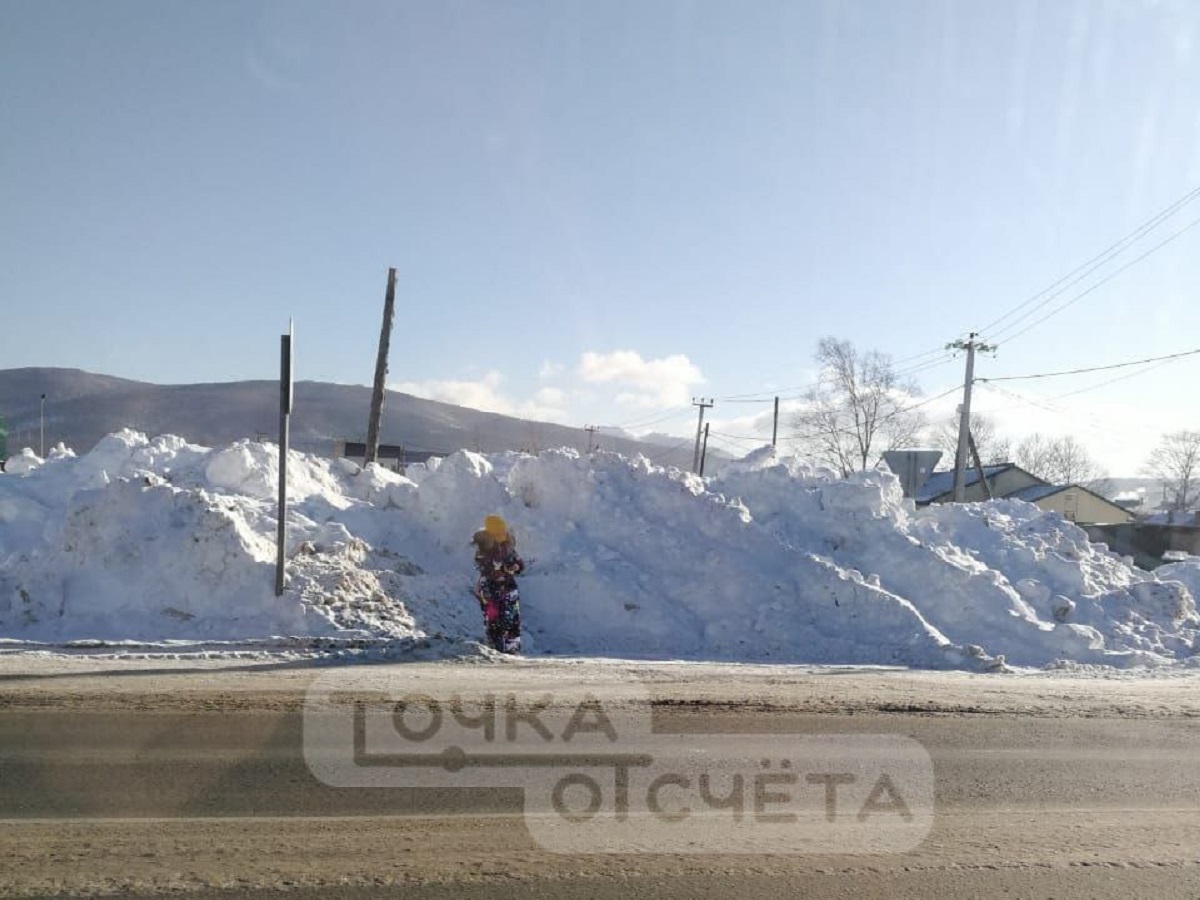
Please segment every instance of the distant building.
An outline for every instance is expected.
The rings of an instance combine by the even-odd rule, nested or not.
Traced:
[[[446,455],[435,451],[415,450],[399,445],[379,444],[377,458],[380,464],[391,463],[391,468],[395,471],[403,474],[406,466],[410,464],[427,462],[430,458]],[[366,450],[365,442],[338,440],[335,444],[333,454],[334,458],[347,458],[361,463],[365,460]]]
[[[1079,484],[1053,485],[1012,463],[1004,463],[981,467],[985,480],[980,480],[978,470],[972,466],[966,469],[964,475],[964,499],[967,503],[988,500],[988,487],[995,499],[1019,499],[1033,504],[1044,510],[1056,512],[1068,520],[1082,524],[1108,524],[1134,521],[1133,513]],[[934,472],[914,494],[917,506],[953,502],[954,471]]]
[[[1140,491],[1136,490],[1124,491],[1118,493],[1112,498],[1112,502],[1121,507],[1128,510],[1134,510],[1143,506],[1146,499],[1144,489]]]

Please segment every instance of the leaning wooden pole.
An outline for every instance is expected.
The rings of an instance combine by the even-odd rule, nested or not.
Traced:
[[[979,480],[983,486],[989,500],[994,499],[994,494],[990,484],[985,477],[985,472],[972,434],[968,428],[968,443],[970,452],[972,456]]]
[[[380,437],[380,427],[385,390],[389,352],[394,310],[396,271],[394,267],[388,269],[388,275],[384,309],[367,433],[364,464],[377,462]]]

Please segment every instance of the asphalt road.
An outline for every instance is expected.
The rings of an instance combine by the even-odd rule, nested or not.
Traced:
[[[1048,716],[1008,714],[858,712],[847,716],[733,704],[654,707],[655,730],[692,735],[746,734],[739,745],[749,772],[778,746],[778,735],[893,735],[917,741],[933,762],[931,829],[917,847],[896,853],[796,852],[732,853],[727,846],[696,853],[663,853],[635,818],[627,824],[636,838],[617,853],[551,853],[528,820],[520,789],[336,788],[317,781],[304,760],[302,717],[295,705],[230,702],[228,696],[175,702],[163,695],[118,705],[74,691],[55,702],[0,707],[0,895],[193,892],[194,897],[262,898],[629,897],[1200,897],[1200,720],[1187,716]],[[720,838],[723,820],[716,816],[707,836]],[[239,686],[242,698],[254,696],[253,679]]]

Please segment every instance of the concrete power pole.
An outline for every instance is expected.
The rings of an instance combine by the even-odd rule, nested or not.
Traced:
[[[709,431],[709,423],[706,423],[704,427],[702,444],[698,474],[703,478],[705,464]]]
[[[705,410],[713,407],[714,403],[711,397],[707,399],[703,398],[697,399],[693,398],[692,404],[699,407],[699,416],[694,451],[692,470],[695,474],[699,472],[701,453],[701,441],[704,423],[704,416]]]
[[[599,449],[598,446],[593,447],[593,437],[600,427],[592,425],[588,425],[583,428],[588,435],[587,442],[587,452],[590,456],[594,449]]]
[[[971,396],[974,378],[974,359],[976,350],[989,351],[995,347],[977,341],[978,334],[972,331],[966,341],[959,340],[946,345],[946,349],[965,350],[967,354],[964,387],[964,399],[961,405],[958,441],[955,463],[953,487],[953,502],[963,502],[965,498],[965,473],[969,452],[969,427]]]
[[[379,434],[384,397],[394,309],[396,270],[393,266],[388,271],[384,310],[377,359],[364,458],[364,465],[377,461],[380,438]]]

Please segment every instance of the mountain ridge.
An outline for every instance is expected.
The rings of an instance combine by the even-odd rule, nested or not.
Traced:
[[[45,441],[47,449],[61,442],[79,453],[86,452],[107,434],[127,427],[153,435],[171,433],[205,446],[222,446],[240,439],[274,439],[278,431],[278,381],[260,380],[163,385],[72,369],[28,368],[0,370],[0,413],[7,421],[9,455],[26,446],[38,449],[41,397],[45,393]],[[381,443],[405,446],[415,457],[446,454],[462,448],[488,452],[519,450],[534,452],[562,445],[585,451],[590,437],[582,428],[516,418],[388,390],[381,423]],[[294,449],[331,456],[340,440],[363,441],[372,391],[366,386],[302,380],[295,384],[290,438]],[[692,446],[667,447],[601,431],[597,437],[600,447],[628,454],[643,453],[658,463],[690,468]]]

